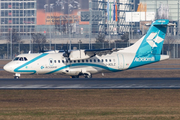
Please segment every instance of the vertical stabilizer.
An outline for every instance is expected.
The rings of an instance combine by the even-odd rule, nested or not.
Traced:
[[[160,58],[163,56],[159,55],[161,54],[161,52],[165,37],[169,20],[163,19],[159,19],[161,20],[157,20],[152,23],[147,33],[143,38],[139,40],[140,42],[135,43],[133,48],[138,48],[133,52],[135,52],[135,56],[132,63],[130,67],[132,68],[138,66],[155,62],[159,61],[166,58],[163,57],[164,58]],[[167,58],[169,57],[165,57]]]
[[[136,53],[136,57],[145,56],[148,54],[159,55],[160,55],[164,41],[167,29],[167,26],[169,22],[169,20],[163,19],[159,20],[157,20],[152,23],[150,27],[141,44],[137,52]]]

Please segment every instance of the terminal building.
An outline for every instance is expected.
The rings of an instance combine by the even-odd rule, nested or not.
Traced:
[[[69,32],[77,32],[77,34],[81,33],[82,34],[89,33],[90,27],[93,34],[94,33],[103,32],[107,34],[111,33],[112,34],[119,34],[128,30],[129,23],[125,22],[125,12],[135,11],[135,6],[137,9],[138,2],[135,2],[135,0],[115,0],[115,4],[117,5],[117,19],[115,22],[113,19],[114,0],[5,0],[0,0],[0,22],[1,36],[7,34],[11,29],[15,29],[20,35],[25,35],[31,32],[42,32],[48,33],[52,32],[62,35],[69,34]],[[91,19],[87,20],[83,20],[81,13],[87,11],[88,11]],[[111,19],[107,20],[107,9],[108,1],[109,1],[109,11],[111,15]],[[91,22],[91,25],[88,23]]]
[[[73,37],[77,36],[86,37],[92,37],[97,36],[94,34],[103,33],[107,35],[121,35],[126,32],[129,32],[130,27],[138,27],[141,25],[136,22],[126,22],[126,12],[136,12],[140,3],[146,4],[146,8],[147,12],[156,12],[156,18],[166,18],[169,19],[178,25],[179,21],[179,0],[173,0],[175,1],[169,0],[0,0],[0,34],[1,38],[11,30],[11,29],[15,29],[20,35],[26,35],[33,32],[40,32],[44,33],[49,37],[51,37],[50,33],[57,36],[66,37],[70,36]],[[113,19],[114,13],[114,6],[116,6],[115,14],[118,16],[116,20]],[[109,13],[110,18],[106,16],[108,15],[107,10]],[[164,12],[164,8],[167,10]]]
[[[36,0],[0,0],[0,25],[1,33],[0,31],[1,36],[9,32],[11,28],[12,29],[15,29],[18,33],[22,35],[28,33],[26,32],[30,32],[30,30],[34,31],[36,24]]]

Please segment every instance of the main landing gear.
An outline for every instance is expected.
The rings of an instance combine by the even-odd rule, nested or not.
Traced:
[[[71,76],[71,78],[79,78],[79,75],[75,76]]]
[[[71,78],[79,78],[80,75],[82,75],[86,78],[92,78],[92,74],[90,73],[82,73],[76,76],[71,76]]]
[[[92,78],[92,74],[85,74],[84,77],[87,78]]]

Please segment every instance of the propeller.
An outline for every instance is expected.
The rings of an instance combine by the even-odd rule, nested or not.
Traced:
[[[63,57],[64,56],[66,59],[67,57],[69,61],[70,60],[69,55],[70,57],[70,52],[68,50],[68,44],[67,42],[66,49],[64,49]]]
[[[44,47],[42,47],[39,43],[38,45],[39,49],[39,53],[44,53],[45,51],[44,52]]]

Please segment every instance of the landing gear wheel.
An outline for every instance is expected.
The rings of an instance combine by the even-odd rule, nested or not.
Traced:
[[[71,76],[71,78],[79,78],[79,76]]]
[[[15,73],[14,78],[15,79],[19,79],[20,75],[19,73]]]
[[[14,76],[14,79],[19,79],[19,76]]]
[[[91,74],[87,74],[83,76],[86,78],[92,78],[92,75]]]

